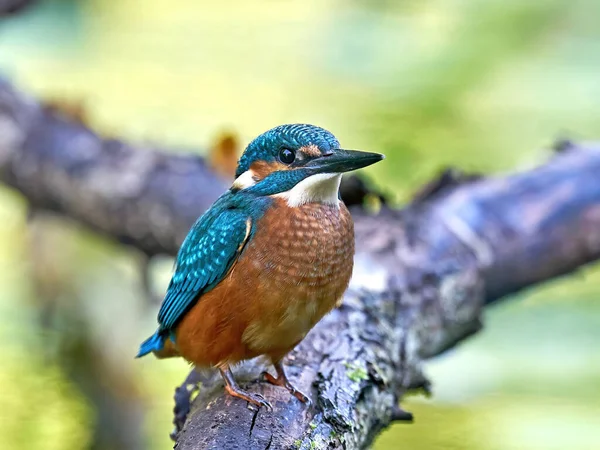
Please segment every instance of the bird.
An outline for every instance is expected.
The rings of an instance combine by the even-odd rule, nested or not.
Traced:
[[[244,391],[237,383],[231,369],[240,362],[260,356],[266,356],[275,369],[276,376],[263,371],[263,380],[286,389],[301,402],[310,404],[310,399],[289,381],[282,362],[285,356],[299,344],[324,315],[339,305],[351,278],[355,246],[353,221],[338,192],[342,174],[374,164],[385,157],[381,154],[340,148],[339,142],[332,133],[315,125],[303,124],[287,124],[268,130],[250,142],[239,159],[233,184],[193,225],[178,251],[173,274],[158,313],[158,330],[141,344],[137,358],[152,353],[159,358],[181,356],[198,369],[212,368],[220,371],[227,393],[259,407],[271,408],[270,404],[261,394]]]

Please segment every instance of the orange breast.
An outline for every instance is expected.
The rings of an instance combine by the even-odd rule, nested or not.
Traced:
[[[277,199],[257,224],[256,233],[247,245],[242,255],[224,280],[211,291],[201,297],[196,304],[184,317],[176,330],[177,346],[182,356],[198,366],[215,366],[234,363],[265,354],[276,360],[280,359],[295,346],[322,317],[335,306],[347,287],[352,271],[354,248],[353,222],[347,209],[341,202],[339,208],[333,205],[309,204],[294,208],[289,208],[283,199]]]

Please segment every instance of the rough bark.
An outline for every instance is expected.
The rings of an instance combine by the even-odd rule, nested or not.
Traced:
[[[248,409],[246,403],[224,396],[218,379],[206,379],[176,446],[180,449],[366,448],[377,434],[394,419],[406,417],[396,406],[406,390],[426,384],[420,368],[422,361],[445,350],[480,329],[482,307],[521,288],[570,272],[600,256],[600,148],[596,145],[566,144],[549,162],[535,169],[503,177],[457,177],[449,172],[422,192],[414,203],[397,212],[385,207],[375,216],[356,206],[352,208],[357,238],[356,270],[342,307],[326,317],[286,360],[290,378],[314,399],[312,407],[303,406],[282,389],[255,382],[244,383],[245,387],[262,393],[273,402],[274,412]],[[149,253],[173,253],[191,223],[225,187],[223,181],[212,174],[198,157],[169,155],[150,147],[136,147],[114,140],[103,140],[80,124],[70,122],[19,93],[6,83],[0,83],[0,180],[22,192],[35,207],[54,210]],[[238,370],[238,378],[252,380],[258,375],[262,365],[255,361]]]

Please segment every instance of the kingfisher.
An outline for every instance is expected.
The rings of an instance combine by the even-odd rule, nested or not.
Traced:
[[[220,371],[227,393],[257,406],[272,408],[262,395],[242,390],[235,380],[231,368],[240,362],[265,355],[275,368],[276,376],[264,371],[263,380],[286,389],[301,402],[308,403],[310,399],[292,385],[286,375],[282,360],[330,310],[339,305],[351,277],[354,253],[354,228],[350,213],[340,198],[339,189],[342,174],[374,164],[384,158],[382,154],[342,149],[333,134],[323,128],[306,124],[290,124],[276,127],[260,135],[249,144],[239,159],[233,184],[194,224],[179,249],[173,275],[158,314],[158,330],[141,345],[137,358],[153,352],[159,358],[181,356],[199,369],[215,368]]]

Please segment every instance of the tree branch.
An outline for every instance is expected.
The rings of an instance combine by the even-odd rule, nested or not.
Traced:
[[[274,412],[249,410],[243,402],[224,396],[219,380],[206,379],[177,443],[177,449],[241,448],[248,449],[303,448],[365,448],[392,419],[404,417],[397,409],[398,401],[407,390],[425,385],[421,361],[447,349],[480,329],[481,309],[486,304],[538,282],[562,275],[600,257],[600,148],[596,145],[569,145],[540,168],[502,178],[457,177],[449,173],[420,193],[415,203],[398,212],[385,207],[374,217],[355,205],[352,209],[357,235],[356,269],[342,307],[326,317],[287,359],[288,373],[300,390],[310,393],[314,401],[312,408],[300,404],[282,389],[261,383],[251,383],[250,389],[263,393],[274,404]],[[193,221],[225,187],[197,157],[168,155],[150,147],[136,147],[114,140],[103,140],[81,125],[62,118],[1,82],[0,87],[0,180],[20,190],[35,207],[52,209],[149,253],[174,252]],[[243,367],[237,377],[252,380],[259,374],[261,363],[253,362]]]
[[[193,155],[168,154],[151,145],[134,146],[115,139],[103,139],[80,123],[69,120],[54,109],[44,107],[27,96],[16,91],[7,82],[0,79],[0,180],[22,192],[34,207],[54,211],[74,219],[93,229],[136,247],[149,255],[164,253],[174,254],[193,222],[228,187],[227,183],[208,168],[203,158]]]

